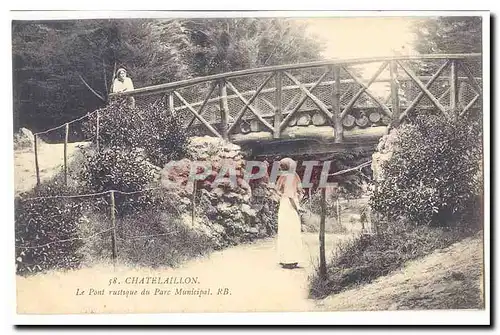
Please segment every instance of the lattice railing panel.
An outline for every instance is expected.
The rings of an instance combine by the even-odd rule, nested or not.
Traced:
[[[143,95],[134,97],[135,105],[138,108],[145,108],[150,105],[155,104],[164,103],[165,93],[156,93],[158,94]]]
[[[472,106],[476,108],[481,106],[482,102],[482,95],[479,95],[478,99],[476,97],[478,94],[475,89],[472,85],[465,81],[461,81],[460,83],[459,90],[459,104],[462,109],[469,105],[472,101],[473,102]],[[474,98],[475,100],[473,103]]]
[[[270,77],[272,73],[263,73],[227,79],[227,97],[229,108],[229,113],[232,119],[236,119],[241,112],[242,108],[250,101],[249,108],[246,109],[242,117],[243,120],[254,118],[255,116],[254,112],[263,117],[275,115],[274,114],[275,90],[274,89],[275,85],[274,76]],[[238,93],[234,92],[233,87],[238,91]],[[258,88],[262,89],[257,93]]]

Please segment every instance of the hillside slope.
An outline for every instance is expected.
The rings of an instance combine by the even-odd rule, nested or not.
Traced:
[[[442,250],[438,250],[423,258],[407,263],[402,270],[380,278],[372,283],[330,296],[317,303],[317,308],[322,311],[348,310],[353,311],[382,310],[459,309],[473,309],[484,308],[484,303],[482,299],[483,283],[482,279],[483,259],[483,249],[482,236],[478,234],[474,237],[466,239]]]

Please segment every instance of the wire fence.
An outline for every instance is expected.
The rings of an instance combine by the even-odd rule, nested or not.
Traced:
[[[106,202],[108,204],[108,208],[105,212],[109,213],[109,227],[98,232],[89,235],[60,239],[37,245],[16,245],[16,249],[24,250],[35,249],[42,249],[54,245],[78,241],[86,241],[94,239],[102,235],[109,234],[111,245],[111,256],[113,263],[116,263],[118,253],[117,240],[130,241],[140,239],[149,239],[162,236],[168,236],[176,233],[176,230],[158,234],[136,235],[126,235],[123,231],[119,237],[116,221],[117,207],[115,195],[119,194],[128,196],[161,189],[160,187],[153,187],[135,191],[107,190],[107,191],[91,193],[70,195],[60,195],[19,198],[19,201],[26,202],[34,202],[52,199],[84,199],[107,196],[108,198]],[[30,242],[24,241],[24,243],[30,244]]]

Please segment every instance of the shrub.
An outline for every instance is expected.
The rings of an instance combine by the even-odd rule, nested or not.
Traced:
[[[77,228],[83,212],[88,205],[80,199],[66,198],[50,198],[31,200],[25,198],[52,196],[53,194],[62,195],[75,194],[75,190],[54,182],[24,194],[15,199],[15,232],[17,273],[24,275],[35,272],[57,268],[74,268],[80,264],[81,258],[77,251],[82,244]],[[58,242],[62,240],[66,242]]]
[[[106,107],[99,110],[99,145],[102,147],[119,147],[127,150],[132,149],[144,149],[145,157],[153,164],[159,166],[165,165],[168,161],[178,159],[185,156],[187,148],[188,139],[187,135],[176,118],[169,116],[166,112],[167,108],[163,103],[155,104],[151,104],[135,108],[130,108],[127,103],[120,100],[110,102]],[[96,135],[96,114],[93,114],[84,125],[84,132],[88,138]]]
[[[380,182],[371,199],[371,205],[376,211],[389,220],[401,217],[407,218],[415,224],[429,224],[444,225],[455,224],[463,220],[463,215],[468,212],[471,205],[480,191],[482,184],[480,176],[481,146],[481,125],[479,120],[468,118],[461,118],[454,120],[434,115],[419,115],[412,122],[401,127],[398,132],[399,136],[392,156],[383,167],[385,179]]]
[[[132,194],[127,194],[115,193],[115,202],[119,215],[125,215],[139,209],[150,208],[157,205],[160,210],[165,203],[165,198],[161,190],[151,190],[144,192],[138,192],[155,186],[158,178],[158,168],[148,162],[140,150],[126,150],[119,147],[111,147],[98,152],[85,152],[86,157],[82,166],[79,177],[80,182],[85,192],[102,192],[110,190],[116,190],[124,192],[137,192]]]

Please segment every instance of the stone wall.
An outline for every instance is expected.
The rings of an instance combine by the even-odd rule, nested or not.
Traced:
[[[277,210],[276,212],[275,200],[271,200],[271,191],[265,181],[252,182],[252,188],[244,178],[245,160],[240,147],[220,139],[206,136],[192,138],[189,145],[187,158],[175,163],[175,167],[163,170],[162,175],[163,184],[171,193],[175,200],[179,204],[178,209],[184,219],[186,225],[213,238],[215,247],[223,247],[271,235],[275,232]],[[197,181],[195,186],[188,178],[194,161],[204,162],[211,167],[210,174],[203,180]],[[232,183],[229,179],[216,184],[214,181],[222,168],[226,169],[230,166],[236,173],[236,178]],[[193,194],[195,201],[195,221],[192,220]],[[197,173],[203,173],[199,169]],[[196,192],[192,193],[196,186]]]
[[[377,146],[377,151],[372,154],[372,162],[371,166],[373,174],[373,178],[376,183],[384,179],[384,174],[383,167],[384,163],[388,161],[392,156],[397,144],[398,136],[398,129],[396,128],[391,130],[388,134],[381,137]]]

